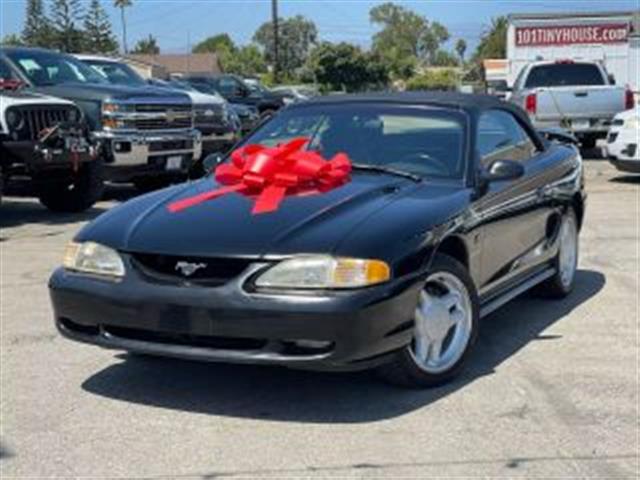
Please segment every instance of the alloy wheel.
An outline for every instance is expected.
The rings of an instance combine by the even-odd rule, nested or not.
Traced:
[[[435,374],[443,372],[453,367],[464,354],[472,334],[473,314],[471,298],[467,288],[461,280],[451,273],[445,272],[437,272],[428,277],[425,287],[421,293],[415,314],[414,337],[409,349],[410,354],[417,366],[428,373]]]

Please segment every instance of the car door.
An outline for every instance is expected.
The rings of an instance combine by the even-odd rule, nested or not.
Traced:
[[[541,192],[545,183],[549,181],[545,173],[545,152],[539,149],[529,134],[508,110],[490,110],[481,114],[478,124],[476,143],[481,172],[497,160],[509,160],[519,162],[523,165],[525,173],[522,177],[514,180],[496,181],[487,185],[486,190],[473,207],[480,220],[482,249],[480,281],[478,285],[481,295],[500,289],[511,281],[517,281],[519,276],[524,275],[544,260],[544,249],[548,231],[549,218],[552,213],[551,207],[544,202]]]

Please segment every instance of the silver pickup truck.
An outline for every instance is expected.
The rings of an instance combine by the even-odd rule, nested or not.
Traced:
[[[599,63],[564,60],[562,61],[540,61],[531,63],[521,70],[513,86],[510,101],[527,110],[536,128],[563,128],[568,130],[578,138],[584,148],[593,148],[598,138],[605,138],[613,117],[619,112],[634,107],[633,92],[627,88],[615,85],[615,81]]]

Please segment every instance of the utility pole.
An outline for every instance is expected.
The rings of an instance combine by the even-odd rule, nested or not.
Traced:
[[[273,25],[274,45],[274,79],[275,83],[279,83],[279,42],[278,19],[278,11],[277,0],[272,0],[272,21]]]

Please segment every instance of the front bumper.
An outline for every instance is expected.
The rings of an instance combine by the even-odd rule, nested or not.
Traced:
[[[411,342],[414,311],[420,287],[417,281],[400,281],[355,291],[318,295],[269,295],[248,293],[242,287],[245,281],[265,264],[253,264],[239,278],[217,287],[151,284],[132,268],[120,282],[107,281],[61,269],[55,270],[49,284],[57,328],[67,338],[103,347],[199,360],[238,363],[274,364],[292,367],[323,370],[361,370],[378,365]],[[301,341],[324,342],[322,347],[299,347],[294,342]]]
[[[191,129],[187,130],[152,132],[127,132],[104,131],[95,133],[95,137],[101,141],[109,153],[108,164],[113,167],[140,167],[145,169],[150,166],[158,168],[165,168],[167,159],[171,157],[182,157],[181,165],[175,169],[185,172],[189,169],[193,160],[199,158],[202,153],[202,138],[199,130]]]
[[[2,154],[2,166],[10,171],[16,171],[20,173],[32,174],[52,169],[59,170],[67,169],[71,170],[81,163],[92,161],[96,158],[96,151],[94,146],[87,144],[73,152],[64,148],[53,148],[41,146],[37,141],[25,140],[17,141],[7,140],[2,142],[1,150]]]

